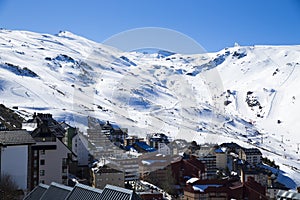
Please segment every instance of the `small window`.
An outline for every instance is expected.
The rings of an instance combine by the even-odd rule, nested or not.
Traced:
[[[37,167],[38,163],[39,162],[35,159],[33,163],[33,167]]]
[[[44,176],[45,174],[45,170],[40,170],[40,176]]]
[[[45,181],[44,180],[40,180],[40,183],[45,184]]]
[[[45,160],[43,159],[41,160],[40,161],[40,165],[45,165]]]
[[[34,173],[33,177],[36,178],[37,176],[37,171],[34,171]]]
[[[45,150],[41,150],[41,155],[45,155]]]

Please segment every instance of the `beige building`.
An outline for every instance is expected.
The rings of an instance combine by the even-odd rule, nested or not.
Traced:
[[[140,175],[142,178],[152,172],[159,173],[160,171],[158,170],[162,170],[164,169],[169,165],[171,164],[171,161],[173,161],[171,156],[169,155],[158,154],[157,152],[152,152],[154,153],[143,154],[143,155],[139,157],[139,171]]]
[[[42,114],[33,115],[33,119],[29,120],[26,124],[30,124],[36,129],[28,129],[33,139],[35,140],[36,144],[32,145],[30,150],[31,158],[31,170],[30,185],[29,189],[32,189],[40,183],[51,184],[51,182],[55,182],[63,184],[67,184],[69,168],[69,164],[72,160],[74,155],[70,149],[63,143],[63,139],[65,135],[65,130],[58,122],[53,119],[51,114]]]
[[[105,165],[101,167],[95,169],[95,168],[91,171],[92,175],[92,186],[96,188],[103,189],[104,189],[107,184],[113,185],[124,188],[125,186],[125,176],[124,172],[110,167],[106,165]]]
[[[124,171],[125,175],[125,182],[137,180],[139,179],[139,160],[137,155],[128,155],[125,153],[117,155],[116,155],[113,157],[108,158],[109,164],[111,166],[116,169],[123,171]]]
[[[225,169],[227,166],[227,155],[226,148],[220,148],[215,150],[216,160],[216,168],[219,169]]]
[[[65,146],[62,141],[56,139],[55,141],[45,142],[38,142],[32,147],[33,159],[33,184],[35,187],[38,183],[51,184],[51,182],[56,182],[64,184],[67,184],[68,173],[69,167],[69,159],[71,155],[71,151]]]
[[[260,168],[244,168],[246,169],[241,169],[241,176],[240,178],[242,183],[243,183],[249,179],[251,176],[253,179],[253,180],[265,187],[269,186],[268,185],[268,171],[264,170]]]
[[[248,149],[244,148],[239,151],[239,159],[245,160],[246,161],[250,164],[255,165],[261,163],[262,158],[262,154],[259,149],[255,148],[250,148]]]

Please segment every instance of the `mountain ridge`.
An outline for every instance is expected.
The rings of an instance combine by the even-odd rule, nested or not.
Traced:
[[[296,90],[300,80],[298,76],[300,68],[300,46],[237,46],[224,49],[218,52],[195,55],[174,54],[167,56],[160,56],[156,53],[146,54],[139,52],[124,52],[86,39],[68,32],[62,32],[55,36],[24,31],[0,30],[0,93],[4,104],[11,107],[18,106],[19,110],[25,116],[35,112],[50,112],[58,119],[66,121],[80,128],[84,131],[87,127],[86,117],[90,116],[117,124],[128,129],[131,133],[144,135],[151,132],[163,132],[174,138],[201,141],[205,142],[234,141],[264,149],[264,155],[272,155],[276,161],[300,169],[300,165],[298,160],[297,138],[300,125],[297,124],[300,93]],[[289,173],[300,177],[300,173],[291,169],[282,165]],[[300,183],[299,177],[296,183]]]

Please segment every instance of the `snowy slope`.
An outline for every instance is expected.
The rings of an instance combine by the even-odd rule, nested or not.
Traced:
[[[152,132],[163,132],[174,138],[180,138],[202,142],[215,142],[234,141],[243,145],[260,147],[266,155],[279,162],[289,175],[295,177],[296,184],[300,185],[300,164],[297,143],[300,143],[298,132],[300,125],[297,121],[300,117],[298,112],[300,107],[300,92],[297,88],[300,84],[300,46],[261,46],[241,47],[237,46],[225,49],[219,52],[197,55],[186,55],[158,53],[146,54],[142,52],[122,52],[114,48],[93,42],[68,32],[61,32],[57,36],[21,31],[0,30],[0,86],[1,102],[8,106],[18,106],[19,110],[25,117],[35,112],[51,112],[58,120],[64,120],[85,130],[87,116],[93,116],[101,120],[108,120],[122,127],[128,128],[131,134],[145,135]]]

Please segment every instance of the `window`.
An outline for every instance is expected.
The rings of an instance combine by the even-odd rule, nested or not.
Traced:
[[[33,163],[33,167],[36,168],[38,164],[38,161],[35,159]]]
[[[44,180],[40,180],[40,183],[45,184],[45,181]]]
[[[65,167],[62,168],[62,173],[67,173],[67,168]]]
[[[35,179],[37,176],[37,171],[34,171],[34,175],[33,175]]]
[[[62,165],[65,166],[67,165],[67,158],[63,158],[62,161]]]
[[[41,150],[41,155],[45,155],[45,150]]]
[[[253,161],[257,161],[257,157],[255,155],[253,158]]]
[[[44,176],[45,174],[45,170],[40,170],[40,176]]]
[[[41,160],[40,161],[40,165],[45,165],[45,160],[43,159]]]

